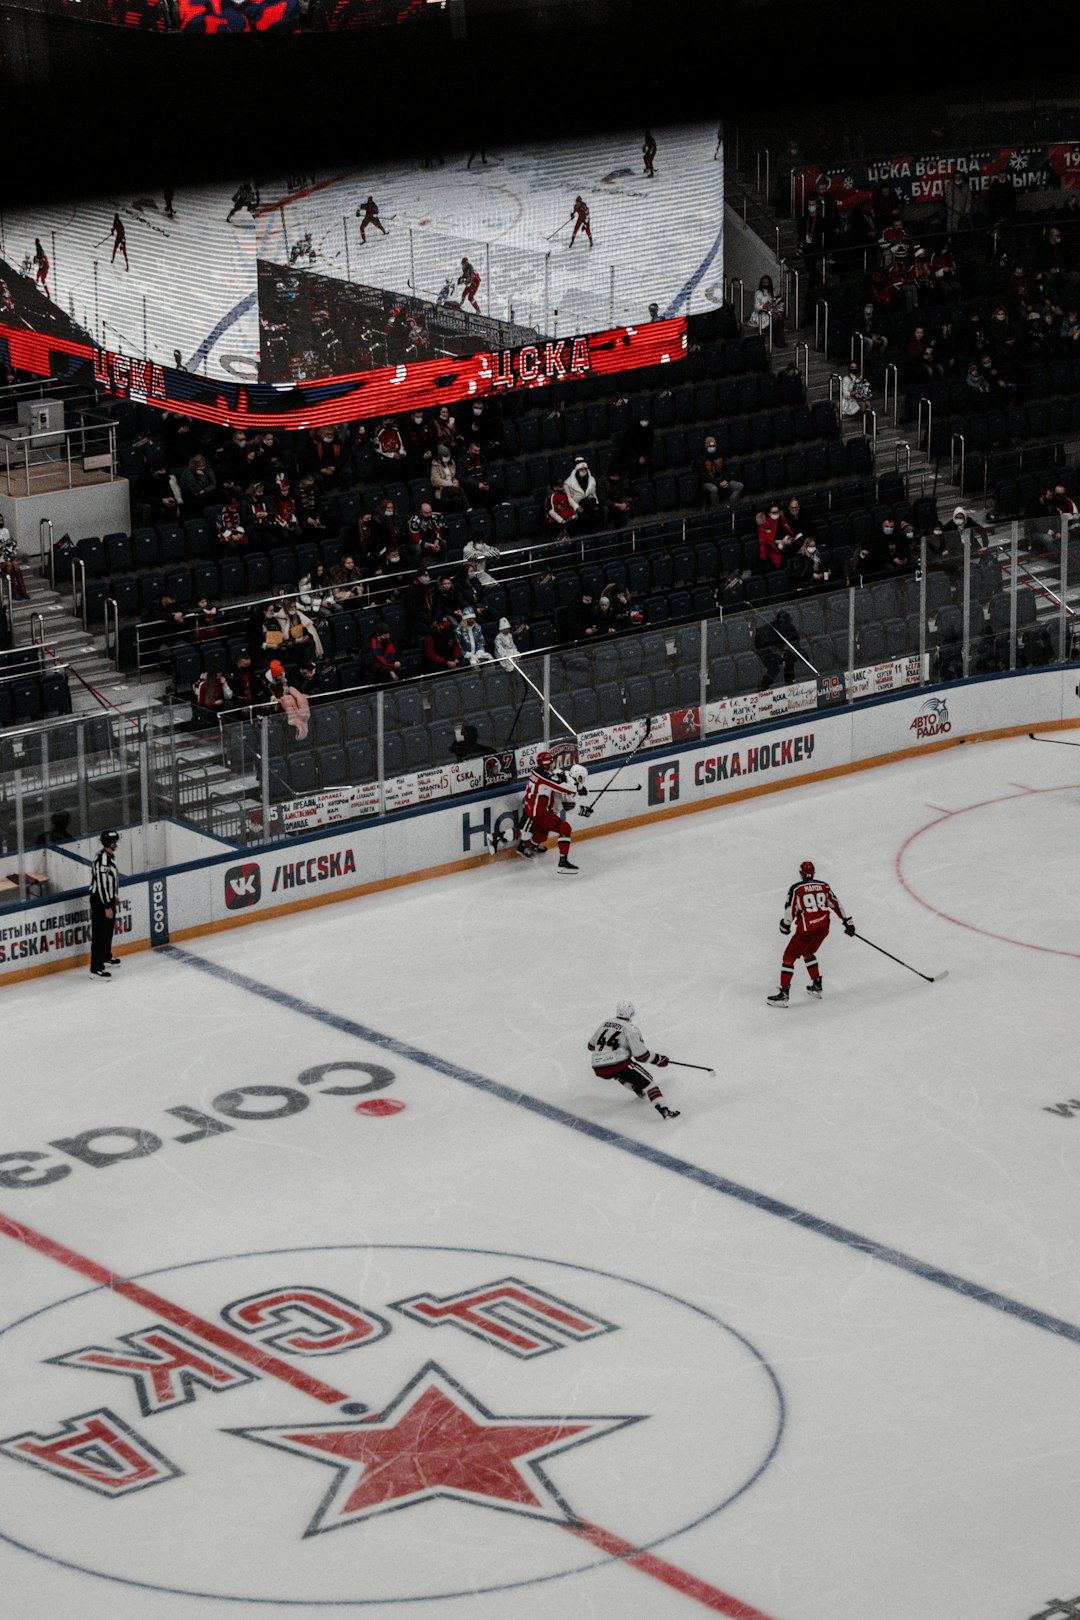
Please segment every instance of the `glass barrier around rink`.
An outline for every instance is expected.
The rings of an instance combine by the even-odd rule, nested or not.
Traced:
[[[148,822],[153,812],[148,746],[149,716],[143,712],[127,715],[118,712],[76,717],[41,726],[0,733],[0,905],[20,902],[44,892],[84,886],[88,879],[87,863],[96,851],[99,833],[107,828],[134,829]],[[148,870],[155,857],[145,836],[125,840],[123,872]]]

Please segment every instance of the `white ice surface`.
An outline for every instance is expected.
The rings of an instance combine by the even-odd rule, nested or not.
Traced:
[[[653,179],[643,176],[642,131],[613,132],[591,139],[488,152],[486,166],[477,154],[469,168],[468,153],[448,152],[442,165],[424,170],[414,162],[374,173],[362,168],[313,177],[317,182],[273,212],[264,197],[258,223],[259,257],[286,265],[297,240],[309,234],[317,273],[402,293],[410,286],[423,298],[434,301],[447,277],[456,282],[462,256],[468,256],[483,279],[478,297],[482,313],[565,335],[646,320],[649,303],[658,302],[661,315],[687,313],[683,289],[707,265],[693,287],[691,308],[702,308],[710,286],[722,303],[723,262],[718,243],[723,214],[723,157],[717,158],[715,125],[691,124],[655,130],[658,148]],[[571,206],[579,193],[590,208],[594,247],[579,233],[571,251]],[[387,235],[370,228],[361,244],[356,209],[371,192],[378,204]]]
[[[291,1085],[312,1065],[353,1061],[388,1065],[401,1113],[372,1118],[312,1086],[306,1110],[96,1171],[82,1164],[50,1187],[0,1190],[0,1211],[127,1277],[208,1320],[264,1288],[311,1285],[365,1305],[390,1331],[338,1355],[281,1358],[382,1413],[431,1360],[491,1414],[527,1420],[640,1419],[550,1458],[546,1478],[573,1514],[664,1562],[643,1569],[606,1559],[556,1522],[464,1501],[429,1500],[304,1537],[334,1477],[329,1469],[234,1431],[343,1422],[339,1411],[271,1376],[144,1417],[131,1378],[48,1362],[149,1326],[151,1313],[0,1234],[0,1441],[106,1406],[181,1469],[183,1475],[114,1502],[0,1454],[0,1608],[29,1620],[152,1620],[390,1612],[440,1616],[675,1620],[724,1592],[772,1620],[1027,1620],[1052,1597],[1080,1593],[1080,1409],[1074,1395],[1080,1343],[858,1248],[856,1235],[1080,1329],[1076,1220],[1080,1119],[1045,1111],[1080,1094],[1074,1057],[1080,754],[1023,740],[964,749],[576,845],[580,878],[557,878],[553,861],[508,862],[192,942],[197,958],[310,1005],[306,1013],[165,954],[129,958],[108,986],[74,973],[5,990],[0,1153],[33,1148],[93,1127],[128,1125],[173,1138],[188,1128],[162,1111],[248,1085]],[[524,1360],[449,1326],[425,1328],[392,1308],[417,1293],[444,1296],[513,1276],[615,1329]],[[822,951],[825,1003],[809,1004],[799,967],[788,1012],[768,1008],[783,945],[777,926],[787,885],[809,856],[869,937],[943,982],[931,985],[835,930]],[[677,1123],[590,1074],[584,1040],[624,996],[655,1047],[719,1072],[662,1071]],[[318,1010],[412,1048],[411,1057],[316,1015]],[[657,1577],[666,1570],[704,1582],[696,1596]],[[784,1218],[802,1210],[830,1232]]]
[[[18,270],[39,238],[50,260],[49,292],[52,302],[72,316],[102,347],[171,366],[178,348],[188,369],[223,377],[251,378],[258,346],[254,220],[245,209],[227,223],[232,187],[177,190],[172,221],[166,217],[161,193],[142,192],[136,196],[80,200],[3,214],[3,255]],[[112,220],[118,212],[124,224],[130,270],[119,253],[113,260]],[[239,373],[221,362],[230,353],[244,362]]]

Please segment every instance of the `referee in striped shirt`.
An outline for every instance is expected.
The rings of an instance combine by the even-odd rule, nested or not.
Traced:
[[[112,954],[112,943],[116,920],[118,897],[118,878],[114,855],[120,836],[115,830],[105,830],[100,835],[101,849],[93,860],[90,887],[91,935],[91,976],[106,979],[113,977],[108,969],[119,965],[120,959]]]

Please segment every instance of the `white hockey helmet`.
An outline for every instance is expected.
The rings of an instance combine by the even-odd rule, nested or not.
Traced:
[[[616,1008],[616,1017],[621,1020],[629,1020],[633,1018],[635,1012],[635,1008],[633,1003],[629,1001],[621,1001]]]

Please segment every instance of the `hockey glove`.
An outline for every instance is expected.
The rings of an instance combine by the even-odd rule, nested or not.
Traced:
[[[662,1068],[668,1066],[669,1060],[668,1056],[656,1053],[648,1060],[655,1066]]]
[[[845,919],[843,924],[846,935],[850,937],[856,933],[856,929],[853,920],[850,918]]]
[[[786,918],[782,918],[779,925],[780,931],[785,935],[789,935],[791,932],[791,923]]]

